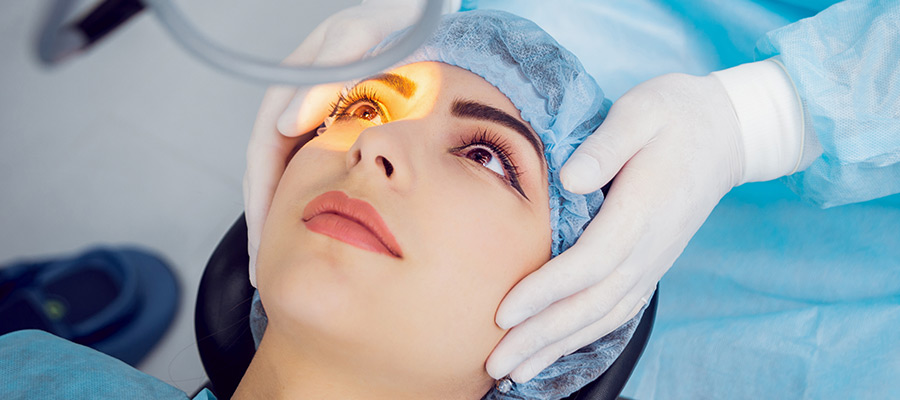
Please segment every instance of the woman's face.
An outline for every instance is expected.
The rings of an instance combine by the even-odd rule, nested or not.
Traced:
[[[515,283],[549,259],[551,246],[547,174],[540,141],[513,105],[499,90],[471,72],[441,63],[425,62],[404,66],[364,81],[341,95],[324,131],[296,152],[279,183],[263,233],[258,261],[258,285],[269,319],[266,336],[274,330],[302,341],[321,337],[319,352],[333,344],[332,357],[351,357],[354,364],[374,374],[413,379],[420,385],[489,381],[483,363],[504,333],[493,321],[499,303]]]

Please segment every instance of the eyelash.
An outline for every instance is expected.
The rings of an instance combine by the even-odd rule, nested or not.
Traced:
[[[482,129],[462,139],[459,145],[451,150],[451,153],[458,153],[473,146],[482,146],[490,150],[500,161],[506,173],[506,177],[493,173],[500,179],[512,187],[528,200],[519,182],[520,173],[516,164],[513,160],[513,154],[505,140],[499,135]],[[352,107],[360,103],[367,103],[374,107],[381,117],[385,118],[386,112],[375,90],[367,87],[357,86],[346,92],[341,92],[337,100],[330,105],[332,111],[329,116],[339,120],[356,117],[348,112]]]
[[[354,117],[352,113],[348,113],[348,110],[355,105],[363,102],[368,103],[374,107],[379,114],[384,118],[387,114],[381,102],[377,100],[379,97],[373,88],[357,86],[345,93],[342,91],[339,95],[338,99],[329,106],[333,109],[329,116],[333,117],[337,120]]]

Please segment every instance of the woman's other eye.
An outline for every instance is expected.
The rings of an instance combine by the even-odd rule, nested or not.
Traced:
[[[499,158],[495,155],[493,150],[485,146],[477,144],[461,151],[462,155],[467,158],[481,164],[490,170],[502,177],[506,177],[505,169]]]
[[[470,137],[463,137],[459,146],[451,149],[452,154],[476,162],[489,170],[513,188],[527,200],[528,198],[525,194],[519,182],[520,174],[508,146],[502,137],[487,131],[480,131]]]

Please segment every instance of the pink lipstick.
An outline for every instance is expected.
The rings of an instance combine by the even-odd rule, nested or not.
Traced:
[[[330,191],[316,197],[305,207],[302,219],[307,228],[311,231],[325,235],[365,250],[388,255],[398,258],[402,258],[401,250],[394,237],[375,208],[365,201],[351,198],[346,194],[340,191]]]

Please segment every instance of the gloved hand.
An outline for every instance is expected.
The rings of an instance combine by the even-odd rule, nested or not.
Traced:
[[[274,193],[292,150],[313,137],[312,133],[325,118],[330,111],[328,107],[342,87],[342,82],[305,88],[272,87],[266,92],[253,127],[247,151],[247,166],[243,181],[245,216],[248,227],[248,250],[250,257],[250,282],[256,287],[255,263],[262,230]],[[411,25],[417,19],[423,4],[422,0],[368,0],[359,5],[342,10],[321,23],[283,63],[289,65],[337,65],[359,60],[366,52],[384,39],[388,34]]]
[[[565,189],[579,194],[598,190],[616,175],[604,204],[576,244],[519,282],[506,296],[495,319],[500,328],[512,328],[494,350],[485,367],[496,380],[508,374],[516,382],[528,381],[557,359],[595,341],[634,317],[649,299],[658,283],[720,200],[731,188],[744,182],[776,179],[797,169],[803,146],[802,110],[793,85],[778,63],[768,60],[713,73],[704,77],[670,73],[638,85],[615,102],[602,126],[580,146],[560,172]]]

